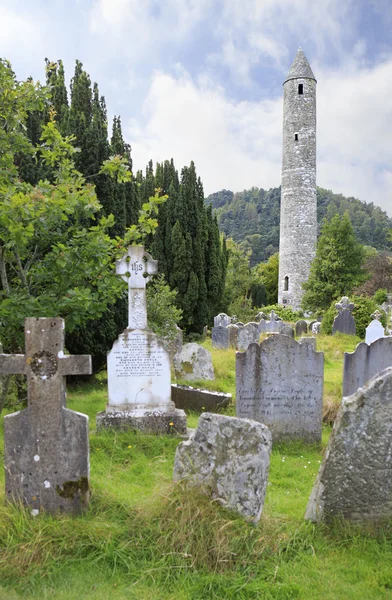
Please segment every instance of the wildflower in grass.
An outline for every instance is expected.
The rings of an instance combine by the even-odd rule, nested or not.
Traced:
[[[171,422],[170,421],[169,426],[174,426],[174,424],[175,423]]]
[[[132,445],[128,445],[128,448],[132,448]]]
[[[304,465],[305,470],[307,467],[307,465]]]

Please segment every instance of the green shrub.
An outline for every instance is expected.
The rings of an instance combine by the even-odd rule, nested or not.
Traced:
[[[383,289],[379,288],[375,293],[373,297],[374,301],[379,305],[387,301],[387,290],[385,289]]]

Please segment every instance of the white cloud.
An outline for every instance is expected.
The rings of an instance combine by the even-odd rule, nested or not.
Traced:
[[[204,183],[206,194],[226,187],[235,191],[254,186],[267,188],[280,185],[281,156],[282,98],[252,102],[235,102],[226,95],[223,89],[215,85],[207,78],[194,81],[182,71],[177,77],[162,73],[155,73],[144,107],[144,125],[128,124],[127,134],[132,141],[133,153],[137,168],[142,168],[150,158],[157,162],[173,157],[178,168],[193,160]],[[392,60],[372,69],[354,69],[351,64],[349,71],[320,71],[318,89],[318,185],[378,205],[392,213],[392,151],[391,136],[392,108],[388,100],[392,95]]]

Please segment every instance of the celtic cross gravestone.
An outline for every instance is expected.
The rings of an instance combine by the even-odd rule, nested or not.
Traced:
[[[40,511],[77,513],[87,504],[89,496],[89,461],[88,416],[66,409],[65,375],[91,374],[91,356],[69,356],[64,354],[64,321],[60,318],[26,318],[25,323],[25,355],[0,355],[0,373],[27,375],[28,405],[26,409],[7,415],[4,420],[5,466],[5,496],[11,501],[21,502],[31,508],[32,515],[37,515]]]

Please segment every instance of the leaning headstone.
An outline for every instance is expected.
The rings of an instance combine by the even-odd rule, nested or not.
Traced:
[[[372,315],[373,319],[366,329],[366,333],[365,340],[366,344],[370,344],[380,338],[385,337],[385,332],[381,322],[380,323],[381,315],[380,311],[376,310]]]
[[[352,335],[356,335],[356,327],[355,320],[351,313],[354,307],[354,304],[349,302],[348,297],[342,297],[341,302],[334,304],[338,311],[338,315],[335,317],[332,328],[332,334],[340,333]]]
[[[344,354],[343,381],[343,396],[349,396],[356,392],[358,388],[362,387],[373,377],[378,373],[387,368],[392,366],[392,337],[388,336],[377,340],[369,345],[364,342],[359,343],[354,352]]]
[[[308,345],[300,344],[290,337],[282,335],[271,335],[259,345],[252,344],[245,353],[236,353],[236,404],[238,417],[252,419],[265,424],[271,429],[274,441],[281,441],[297,439],[312,443],[321,441],[324,355],[320,352],[316,352]]]
[[[239,327],[235,324],[230,324],[227,328],[229,335],[229,346],[232,347],[237,348],[238,344],[238,337]]]
[[[317,348],[316,338],[314,337],[301,337],[297,340],[300,344],[309,345],[315,352]]]
[[[184,480],[224,506],[237,512],[251,522],[257,523],[261,516],[267,487],[271,448],[271,433],[265,425],[244,419],[206,413],[200,417],[197,429],[188,441],[180,443],[176,451],[174,467],[174,481]]]
[[[384,521],[392,518],[392,455],[391,450],[392,428],[392,367],[379,373],[353,395],[343,398],[326,451],[325,456],[308,503],[305,519],[316,522],[329,521],[338,516],[356,522],[371,522]]]
[[[214,318],[214,327],[224,327],[228,326],[231,322],[231,317],[224,313],[221,313],[215,317]]]
[[[242,328],[238,329],[238,339],[237,344],[239,349],[246,350],[251,343],[258,343],[259,339],[258,323],[254,322],[249,322]]]
[[[181,352],[174,357],[174,362],[175,374],[177,378],[182,378],[188,380],[215,380],[211,354],[207,349],[200,345],[195,343],[187,343],[182,348]]]
[[[294,328],[288,325],[284,325],[281,329],[280,334],[284,335],[288,335],[290,337],[294,338],[295,336]]]
[[[219,349],[225,349],[229,348],[229,334],[228,327],[218,326],[220,327],[213,327],[211,333],[212,347]]]
[[[195,388],[194,387],[172,384],[172,398],[177,408],[200,412],[205,411],[216,412],[228,407],[231,403],[233,395],[224,393],[218,392]]]
[[[128,316],[128,328],[119,335],[107,357],[108,389],[109,400],[105,411],[97,414],[97,428],[134,429],[138,429],[146,433],[160,434],[165,433],[186,433],[186,416],[184,411],[177,410],[171,399],[171,382],[170,359],[161,339],[147,327],[146,286],[152,275],[157,273],[157,264],[145,250],[143,246],[130,246],[125,254],[116,264],[116,272],[127,282],[129,307]]]
[[[299,319],[295,324],[295,332],[297,337],[301,336],[302,334],[306,334],[308,331],[308,325],[306,321],[302,319]]]
[[[31,514],[35,516],[42,511],[50,512],[79,513],[89,502],[89,457],[88,416],[66,409],[65,375],[91,374],[91,357],[64,355],[64,321],[60,318],[26,318],[25,323],[25,355],[0,355],[0,373],[27,375],[28,405],[26,409],[4,416],[4,440],[5,490],[7,499],[14,502],[20,502],[31,509]]]
[[[321,333],[321,322],[316,321],[312,326],[312,330],[311,330],[313,335],[317,335]]]

